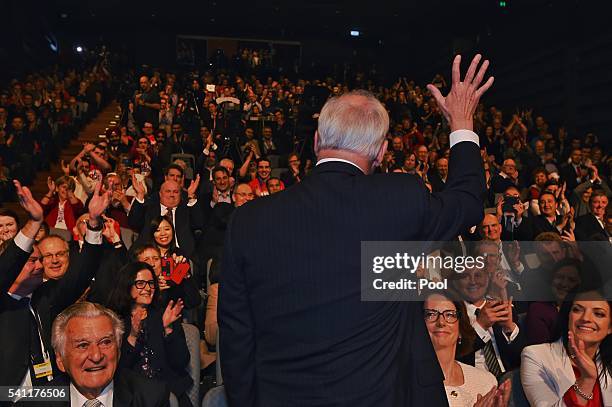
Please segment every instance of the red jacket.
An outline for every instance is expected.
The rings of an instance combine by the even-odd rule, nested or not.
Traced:
[[[72,230],[76,224],[76,220],[84,212],[84,206],[78,198],[76,204],[71,204],[68,199],[64,205],[64,216],[68,231],[72,232]],[[59,209],[59,200],[55,196],[45,205],[41,203],[44,213],[45,221],[49,226],[51,228],[55,227]]]

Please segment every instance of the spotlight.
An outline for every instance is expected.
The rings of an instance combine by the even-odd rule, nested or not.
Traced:
[[[359,37],[360,35],[360,31],[356,30],[351,30],[350,32],[350,36],[355,37]]]
[[[79,45],[78,44],[75,48],[75,51],[78,53],[82,53],[83,51],[83,47]]]

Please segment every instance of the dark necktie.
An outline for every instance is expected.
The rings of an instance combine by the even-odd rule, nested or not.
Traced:
[[[493,335],[488,342],[486,342],[483,348],[484,358],[485,356],[485,363],[489,372],[497,378],[502,375],[502,370],[497,359],[497,358],[493,344]],[[475,312],[477,318],[480,312],[480,309],[476,309]]]

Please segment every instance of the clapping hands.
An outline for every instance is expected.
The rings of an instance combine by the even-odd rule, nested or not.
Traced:
[[[172,324],[181,318],[181,314],[184,307],[183,299],[179,299],[175,302],[171,300],[168,304],[165,310],[162,318],[165,334],[168,335],[173,332]]]

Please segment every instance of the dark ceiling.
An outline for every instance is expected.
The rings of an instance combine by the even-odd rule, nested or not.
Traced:
[[[57,0],[36,5],[45,8],[43,17],[50,26],[62,30],[86,31],[103,30],[137,31],[153,28],[158,31],[177,33],[253,37],[298,40],[312,38],[333,38],[348,36],[349,30],[354,29],[360,30],[365,38],[390,41],[407,41],[413,38],[436,38],[461,35],[469,35],[493,31],[506,21],[550,15],[563,10],[571,1],[537,0],[505,0],[506,8],[500,7],[500,0],[439,0],[417,1],[404,0],[370,1],[357,0],[353,1],[323,0],[297,1],[266,0],[162,1],[153,0],[145,1],[108,0],[91,2],[79,0]],[[540,20],[541,25],[550,22],[547,18]]]

